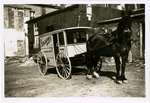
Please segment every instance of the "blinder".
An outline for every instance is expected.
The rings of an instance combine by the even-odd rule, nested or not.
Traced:
[[[124,29],[124,33],[130,33],[131,31],[129,28],[128,29]]]

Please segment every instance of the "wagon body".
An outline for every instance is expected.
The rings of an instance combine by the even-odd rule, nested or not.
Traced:
[[[87,50],[86,49],[86,42],[89,36],[92,29],[91,27],[72,27],[70,28],[60,29],[40,35],[40,50],[41,48],[39,55],[40,58],[38,63],[40,68],[40,72],[45,75],[47,71],[47,69],[52,68],[56,68],[57,72],[60,78],[67,79],[69,78],[71,74],[71,70],[72,66],[76,65],[80,65],[85,64],[81,62],[85,59],[83,58],[86,56],[81,54],[85,54]],[[74,61],[76,61],[80,62],[79,64],[76,62]],[[79,61],[80,60],[82,61]]]

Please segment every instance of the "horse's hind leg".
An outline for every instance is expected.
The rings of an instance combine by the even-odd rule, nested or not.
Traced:
[[[99,78],[100,77],[98,73],[97,74],[98,71],[96,70],[101,68],[97,67],[97,62],[99,62],[95,60],[94,62],[93,71],[93,75],[95,78]]]
[[[92,61],[92,65],[91,72],[93,76],[93,77],[98,78],[99,78],[99,74],[97,72],[97,62],[99,61],[99,57],[97,56],[93,53],[91,60],[92,60],[91,63]]]
[[[101,77],[99,75],[102,65],[102,58],[98,58],[97,57],[93,58],[92,62],[93,60],[93,65],[91,73],[92,72],[93,73],[93,77],[97,78]]]
[[[86,57],[86,61],[87,69],[87,79],[91,79],[92,78],[92,74],[93,70],[92,69],[93,65],[91,55],[89,53]]]
[[[100,57],[97,61],[96,68],[95,66],[96,71],[100,73],[102,66],[102,58]]]
[[[96,78],[99,78],[99,75],[96,70],[97,62],[98,60],[94,54],[92,55],[88,55],[87,60],[87,70],[88,68],[87,73],[87,79],[91,79],[92,77],[92,76]]]

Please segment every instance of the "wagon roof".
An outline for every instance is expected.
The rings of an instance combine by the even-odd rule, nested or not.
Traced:
[[[50,35],[64,31],[71,30],[79,29],[92,30],[92,27],[68,27],[70,28],[65,28],[56,30],[46,33],[39,35],[41,36]]]

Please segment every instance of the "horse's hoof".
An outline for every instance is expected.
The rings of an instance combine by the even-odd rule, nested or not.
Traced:
[[[99,74],[97,72],[93,72],[93,76],[98,79],[99,78],[100,78]]]
[[[122,82],[126,84],[128,83],[128,80],[123,80]]]
[[[122,84],[122,81],[120,80],[116,80],[117,85],[118,84]]]
[[[89,80],[92,79],[92,75],[88,75],[85,77]]]
[[[124,83],[128,83],[127,78],[124,76],[122,76],[122,82]]]
[[[114,80],[116,80],[116,76],[114,76],[110,77]]]

